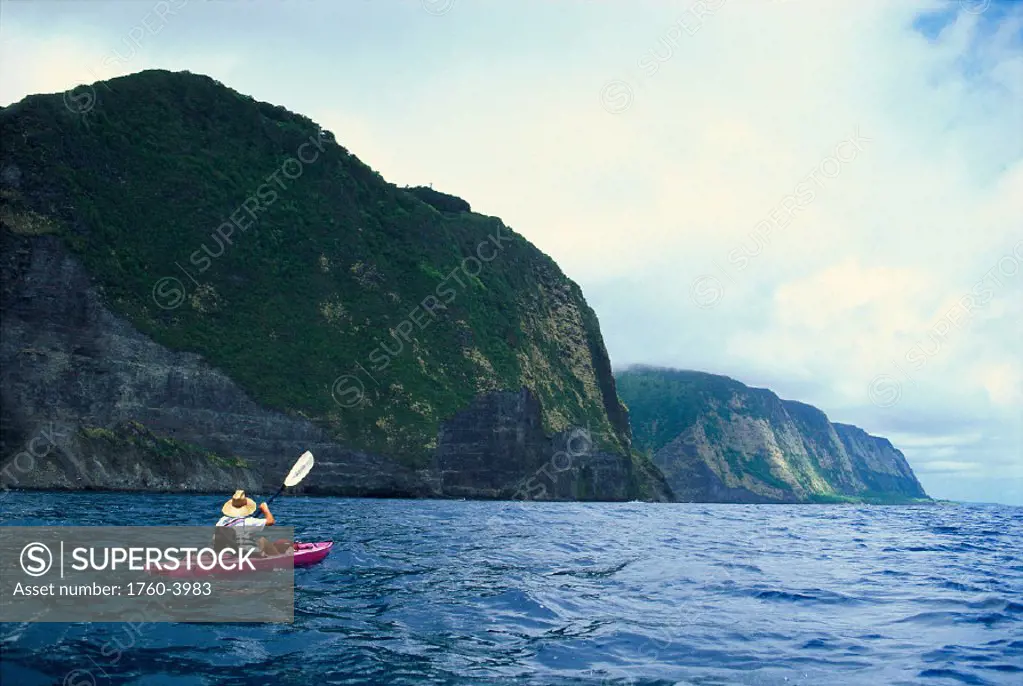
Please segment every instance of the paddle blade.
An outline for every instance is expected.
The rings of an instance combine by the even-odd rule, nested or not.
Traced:
[[[284,481],[284,487],[290,487],[295,486],[305,478],[314,465],[314,458],[312,452],[305,451],[296,462]]]

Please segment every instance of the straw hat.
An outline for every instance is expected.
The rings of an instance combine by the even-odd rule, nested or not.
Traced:
[[[229,501],[223,505],[222,511],[225,516],[234,517],[246,517],[254,513],[257,508],[255,501],[245,495],[244,490],[237,490]]]

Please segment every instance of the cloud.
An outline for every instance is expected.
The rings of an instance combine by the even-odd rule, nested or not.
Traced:
[[[102,25],[98,17],[86,14],[78,22],[56,21],[41,30],[11,11],[0,26],[0,64],[18,64],[18,69],[4,69],[0,74],[0,103],[7,105],[30,94],[64,92],[82,84],[88,84],[153,68],[211,74],[228,81],[241,61],[241,54],[217,45],[182,51],[160,37],[172,34],[175,22],[183,23],[187,18],[187,0],[174,0],[167,8],[179,7],[177,12],[153,12],[160,3],[131,5],[129,12],[113,6],[118,20]],[[102,3],[92,3],[97,9],[103,10]]]
[[[1019,364],[1011,359],[999,362],[982,364],[974,367],[976,375],[990,399],[992,404],[1007,409],[1018,409],[1023,407],[1023,373]]]
[[[922,270],[862,265],[858,258],[851,258],[824,268],[805,277],[782,283],[774,289],[771,316],[763,329],[735,333],[726,341],[729,355],[767,367],[790,371],[805,370],[806,374],[826,374],[837,359],[845,359],[845,374],[861,383],[856,395],[862,395],[866,382],[885,362],[902,352],[897,341],[909,341],[911,335],[923,330],[926,320],[915,306],[918,298],[932,288],[931,275]]]
[[[921,467],[916,470],[922,473],[952,473],[956,474],[969,473],[973,473],[980,471],[981,467],[978,463],[972,462],[942,461],[931,461],[926,463]]]
[[[915,449],[934,449],[953,448],[974,445],[983,439],[983,435],[979,433],[971,434],[951,434],[919,436],[908,435],[900,436],[899,445],[904,448]]]

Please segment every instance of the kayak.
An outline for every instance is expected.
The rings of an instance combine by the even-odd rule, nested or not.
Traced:
[[[327,557],[333,545],[332,541],[325,542],[303,543],[295,543],[294,563],[295,568],[310,566],[318,563]]]
[[[246,564],[244,569],[237,570],[232,557],[226,557],[222,566],[218,563],[205,569],[198,566],[194,560],[189,568],[183,563],[176,569],[146,568],[150,574],[175,578],[190,578],[212,576],[236,576],[259,571],[308,567],[324,560],[328,555],[333,545],[332,541],[308,543],[295,543],[293,554],[259,557],[254,556],[248,559],[253,569]]]

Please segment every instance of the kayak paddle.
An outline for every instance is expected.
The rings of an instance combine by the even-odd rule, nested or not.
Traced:
[[[308,474],[314,465],[314,455],[310,452],[306,450],[298,459],[286,477],[283,484],[273,496],[265,502],[269,505],[278,496],[282,493],[285,488],[298,485]]]

